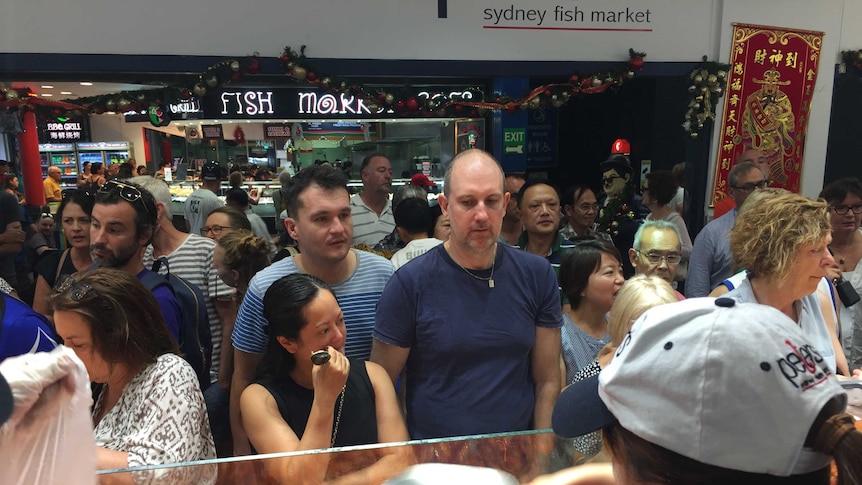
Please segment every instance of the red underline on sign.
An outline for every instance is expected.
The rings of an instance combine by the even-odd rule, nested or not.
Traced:
[[[514,26],[496,26],[486,25],[482,28],[489,29],[498,29],[521,30],[553,30],[576,31],[602,31],[625,32],[653,32],[653,29],[620,28],[594,28],[580,27],[582,28],[574,27],[546,27]]]

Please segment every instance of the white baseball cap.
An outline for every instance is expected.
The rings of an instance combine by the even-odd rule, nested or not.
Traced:
[[[830,400],[837,399],[842,409],[846,406],[847,396],[825,361],[810,343],[798,325],[774,308],[752,303],[739,303],[727,298],[697,298],[660,306],[647,311],[637,320],[621,343],[612,361],[598,376],[570,385],[557,400],[553,415],[553,428],[557,434],[567,437],[579,436],[599,429],[615,421],[644,440],[704,464],[753,473],[787,476],[813,472],[829,465],[832,458],[803,446],[817,415]]]

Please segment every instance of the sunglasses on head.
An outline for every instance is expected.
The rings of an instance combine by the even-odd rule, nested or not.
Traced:
[[[72,275],[62,275],[60,279],[59,278],[54,286],[54,291],[57,293],[62,293],[70,289],[71,289],[70,296],[73,301],[81,301],[93,288],[89,283],[77,281]]]
[[[139,200],[144,209],[148,217],[152,217],[147,205],[142,199],[142,192],[138,187],[115,180],[108,181],[98,189],[97,196],[105,197],[111,194],[116,193],[123,199],[133,204]]]

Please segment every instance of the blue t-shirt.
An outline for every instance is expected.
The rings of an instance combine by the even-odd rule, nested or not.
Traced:
[[[353,273],[344,281],[336,285],[330,285],[343,312],[347,332],[345,347],[345,354],[352,359],[366,360],[370,357],[371,341],[371,334],[374,323],[375,308],[385,285],[394,271],[392,264],[384,258],[365,251],[353,250],[357,257],[357,265]],[[268,323],[263,314],[263,298],[267,290],[273,282],[287,275],[301,272],[295,263],[294,258],[290,257],[276,262],[259,272],[252,278],[237,315],[232,335],[233,346],[240,351],[261,355],[266,349],[268,338],[263,328]]]
[[[5,306],[0,331],[0,361],[9,357],[31,353],[52,351],[57,345],[57,339],[47,319],[42,315],[36,312],[20,300],[4,294]]]
[[[379,300],[373,337],[387,344],[410,349],[407,364],[407,426],[411,438],[416,439],[514,431],[531,429],[535,402],[535,390],[531,369],[531,354],[535,341],[536,327],[558,328],[562,326],[561,305],[556,276],[549,262],[543,258],[499,243],[493,271],[494,288],[486,281],[469,275],[453,261],[442,244],[405,264],[394,274]],[[472,270],[473,275],[487,278],[491,273]]]

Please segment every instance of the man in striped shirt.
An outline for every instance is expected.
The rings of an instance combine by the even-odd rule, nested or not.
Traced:
[[[361,176],[363,183],[363,191],[350,198],[350,207],[352,212],[353,228],[352,244],[356,245],[364,243],[372,247],[392,232],[395,226],[393,211],[389,195],[392,184],[392,171],[391,164],[388,158],[382,154],[376,153],[366,157],[363,161],[361,167]]]
[[[174,227],[170,191],[164,180],[148,176],[138,176],[129,180],[145,189],[153,195],[157,211],[157,227],[150,245],[145,249],[143,257],[144,266],[149,269],[157,258],[164,257],[168,260],[170,272],[198,287],[204,295],[213,346],[210,371],[210,385],[204,393],[212,431],[219,455],[223,456],[230,441],[228,406],[232,367],[232,353],[229,339],[236,313],[236,306],[232,299],[233,290],[222,281],[213,265],[214,240],[199,235],[182,232]],[[167,272],[163,266],[161,273]]]
[[[330,285],[343,312],[347,333],[344,353],[351,359],[368,360],[370,353],[376,304],[394,269],[388,260],[370,253],[351,249],[353,227],[350,200],[346,185],[347,179],[339,169],[323,165],[314,165],[300,171],[292,180],[285,193],[288,215],[284,222],[288,233],[298,243],[301,253],[276,262],[253,277],[240,307],[232,334],[235,366],[231,388],[231,420],[235,455],[249,454],[249,445],[241,422],[239,399],[242,392],[250,382],[268,344],[265,328],[268,323],[263,314],[263,297],[271,284],[286,275],[302,272],[318,277]]]

